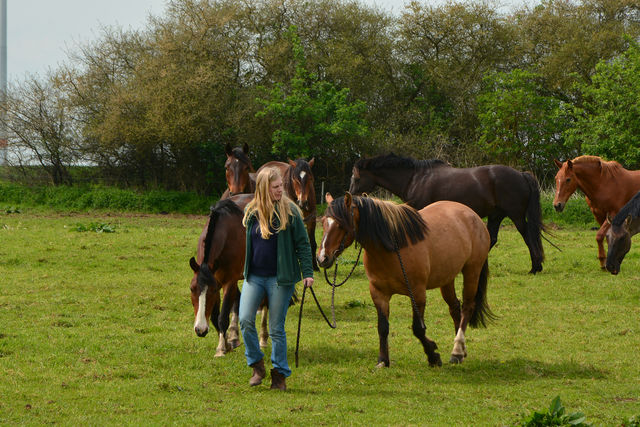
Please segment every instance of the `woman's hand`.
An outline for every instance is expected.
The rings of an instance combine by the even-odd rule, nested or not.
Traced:
[[[309,278],[304,278],[303,281],[305,287],[312,287],[312,286],[314,282],[314,278],[312,277],[307,277]]]

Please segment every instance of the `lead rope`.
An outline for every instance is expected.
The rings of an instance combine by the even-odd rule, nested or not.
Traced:
[[[337,327],[335,316],[335,307],[334,300],[336,288],[342,286],[350,278],[358,264],[362,250],[362,245],[360,249],[353,267],[348,275],[340,284],[336,284],[337,278],[338,263],[335,264],[333,283],[330,282],[327,275],[327,269],[324,269],[324,273],[325,279],[330,286],[332,286],[331,308],[332,316],[332,322],[329,321],[320,304],[312,287],[310,289],[312,295],[319,310],[329,327],[333,329]],[[299,356],[298,358],[302,316],[305,297],[307,287],[305,286],[303,290],[300,306],[297,333],[295,355],[295,366],[298,367]]]
[[[426,329],[422,316],[419,314],[417,304],[414,297],[405,269],[397,244],[394,239],[394,250],[398,258],[401,268],[406,286],[408,290],[410,299],[412,304],[414,315],[420,319],[422,329]]]

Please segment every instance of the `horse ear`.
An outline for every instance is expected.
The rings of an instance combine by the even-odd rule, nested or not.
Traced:
[[[199,266],[196,261],[194,257],[191,257],[189,261],[190,266],[194,272],[195,273],[197,273],[199,270]]]
[[[249,145],[246,143],[244,143],[243,148],[243,152],[248,155],[249,153]]]
[[[556,159],[554,159],[554,162],[555,164],[558,168],[559,169],[562,167],[563,163]]]
[[[226,142],[228,143],[225,146],[225,152],[227,156],[231,156],[232,154],[232,148],[230,144],[230,143]]]
[[[325,195],[325,200],[327,203],[328,204],[332,203],[334,199],[333,198],[332,196],[328,191]]]
[[[571,160],[567,160],[567,165],[569,169],[572,169],[573,167],[573,162]]]
[[[631,224],[632,220],[632,216],[630,214],[625,220],[624,225],[625,223],[625,228],[628,230]]]
[[[352,201],[352,197],[350,193],[348,192],[346,192],[344,198],[345,205],[347,209],[350,209]]]
[[[290,165],[294,167],[296,166],[296,165],[295,161],[291,160],[292,159],[287,158],[287,160],[289,164]]]
[[[308,163],[310,167],[311,168],[312,168],[314,164],[315,158],[313,158],[309,161],[308,162]]]
[[[611,222],[611,217],[609,213],[607,213],[606,216],[605,222],[609,225],[611,225],[612,221]]]

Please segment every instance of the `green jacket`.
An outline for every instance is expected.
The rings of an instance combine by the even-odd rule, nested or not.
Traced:
[[[309,240],[305,226],[301,217],[293,207],[287,228],[278,233],[277,246],[277,283],[280,285],[291,286],[303,279],[301,278],[313,277],[312,255]],[[251,240],[250,231],[253,224],[257,219],[255,215],[252,215],[247,222],[246,245],[244,273],[244,277],[248,278],[249,265],[251,258]]]

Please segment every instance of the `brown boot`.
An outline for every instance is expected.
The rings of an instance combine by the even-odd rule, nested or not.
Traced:
[[[266,376],[266,372],[263,359],[249,366],[253,367],[253,374],[249,382],[250,386],[256,386],[262,384],[262,379]]]
[[[282,391],[286,391],[286,389],[285,376],[279,372],[275,369],[271,369],[270,374],[271,372],[272,383],[270,388],[273,389],[277,389]]]

